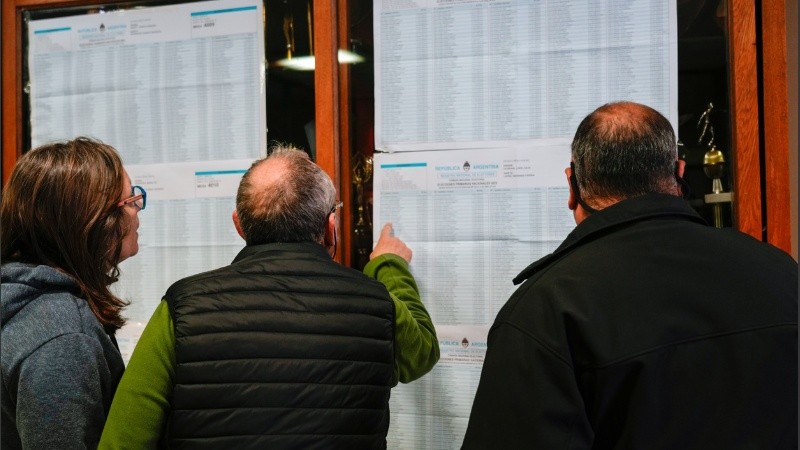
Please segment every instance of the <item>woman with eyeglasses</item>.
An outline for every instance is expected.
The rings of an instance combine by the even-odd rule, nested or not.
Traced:
[[[133,186],[115,149],[98,141],[82,137],[70,141],[47,144],[25,153],[18,161],[4,190],[0,210],[0,275],[2,377],[0,381],[2,448],[34,448],[39,449],[96,448],[111,401],[125,367],[113,334],[125,323],[120,311],[128,304],[108,289],[119,277],[118,263],[138,253],[138,212],[145,207],[145,190]]]

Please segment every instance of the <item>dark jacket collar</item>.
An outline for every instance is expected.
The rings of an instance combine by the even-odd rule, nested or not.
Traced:
[[[621,201],[592,214],[572,231],[554,252],[541,258],[524,269],[513,281],[515,285],[523,282],[539,270],[575,247],[592,240],[597,236],[619,226],[635,222],[656,218],[670,218],[677,220],[692,221],[707,225],[706,221],[696,213],[684,199],[676,196],[664,194],[648,194]]]
[[[232,262],[235,263],[252,256],[265,252],[274,252],[291,253],[308,254],[332,260],[326,248],[322,244],[311,242],[290,242],[288,243],[274,243],[255,245],[249,245],[244,247],[237,255]]]

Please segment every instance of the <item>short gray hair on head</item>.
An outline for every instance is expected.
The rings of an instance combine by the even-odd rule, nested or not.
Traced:
[[[276,144],[271,148],[268,156],[253,163],[242,179],[237,193],[236,208],[243,234],[248,245],[255,245],[280,242],[311,242],[322,243],[328,218],[336,203],[336,190],[329,176],[320,167],[310,160],[306,152],[288,144]]]
[[[580,192],[583,198],[602,198],[619,200],[651,193],[663,193],[674,194],[678,188],[675,176],[677,153],[676,139],[672,126],[664,116],[654,109],[644,105],[631,102],[616,102],[603,105],[590,114],[580,123],[572,143],[572,158]]]

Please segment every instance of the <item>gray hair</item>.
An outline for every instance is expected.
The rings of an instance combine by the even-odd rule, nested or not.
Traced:
[[[580,123],[571,146],[574,169],[581,195],[585,198],[600,198],[620,200],[650,193],[660,193],[675,194],[678,188],[675,175],[677,155],[675,134],[669,121],[657,111],[647,106],[631,102],[617,102],[604,105],[590,114]]]
[[[242,231],[248,245],[282,242],[323,242],[326,224],[336,202],[336,190],[329,176],[301,150],[287,144],[277,144],[271,148],[268,156],[253,163],[242,179],[237,193],[236,206]],[[266,170],[274,170],[274,173],[267,174]]]

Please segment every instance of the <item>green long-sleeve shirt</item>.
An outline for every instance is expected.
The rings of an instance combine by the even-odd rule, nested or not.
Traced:
[[[156,448],[163,432],[170,409],[170,399],[174,384],[175,360],[175,341],[174,328],[166,301],[162,300],[142,333],[116,392],[99,445],[99,449],[139,449]],[[395,327],[394,334],[396,345],[393,385],[399,382],[407,383],[420,377],[431,370],[439,358],[439,347],[434,326],[426,309],[420,299],[418,288],[405,260],[394,254],[384,254],[370,261],[364,269],[364,273],[385,285],[395,305]]]

